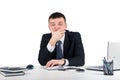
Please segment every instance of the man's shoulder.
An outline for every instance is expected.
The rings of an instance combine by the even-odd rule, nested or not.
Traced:
[[[41,36],[44,38],[50,38],[51,37],[51,33],[46,33]]]
[[[50,36],[52,34],[50,33],[47,33],[43,34],[43,36]]]
[[[75,36],[80,35],[80,33],[76,31],[72,31],[66,30],[66,33],[70,36]]]

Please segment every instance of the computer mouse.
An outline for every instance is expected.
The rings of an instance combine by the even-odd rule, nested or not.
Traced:
[[[75,70],[78,72],[84,72],[86,70],[79,68]]]

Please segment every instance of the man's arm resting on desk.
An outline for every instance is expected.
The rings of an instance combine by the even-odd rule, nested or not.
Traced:
[[[48,61],[46,65],[46,68],[56,66],[62,66],[66,64],[66,60],[64,59],[58,59],[60,60],[56,59],[51,59],[53,60]]]
[[[47,46],[48,51],[53,52],[55,48],[56,47],[52,46],[49,42]],[[69,64],[68,60],[63,58],[63,59],[60,60],[64,60],[63,67],[65,65],[69,65]],[[52,54],[51,52],[50,54]]]

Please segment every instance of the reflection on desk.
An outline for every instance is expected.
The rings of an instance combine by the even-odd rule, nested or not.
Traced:
[[[114,75],[110,76],[111,75],[107,76],[102,73],[104,72],[94,71],[85,70],[84,72],[78,72],[74,70],[61,71],[55,70],[47,70],[40,66],[36,66],[34,69],[26,72],[25,75],[21,76],[7,77],[3,77],[5,76],[0,75],[0,80],[119,80],[120,71],[118,71],[114,72]]]

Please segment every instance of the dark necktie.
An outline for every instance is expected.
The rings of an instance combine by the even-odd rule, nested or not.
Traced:
[[[60,40],[56,42],[56,58],[59,59],[63,58],[62,49],[61,48],[61,44],[62,42]]]

